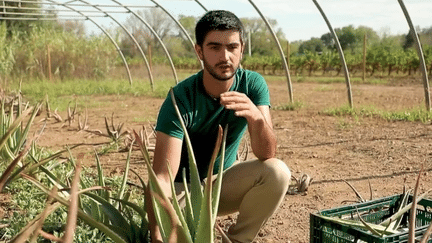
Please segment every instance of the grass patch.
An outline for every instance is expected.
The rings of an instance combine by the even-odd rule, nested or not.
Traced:
[[[431,123],[432,119],[432,112],[427,111],[424,109],[418,108],[414,108],[409,110],[401,111],[386,111],[378,110],[372,107],[352,108],[345,106],[344,107],[334,108],[329,108],[319,113],[334,116],[351,116],[358,119],[360,117],[376,117],[384,119],[388,121],[405,121],[414,122]]]
[[[291,82],[304,83],[319,83],[323,84],[340,83],[345,83],[346,81],[344,76],[315,76],[295,75],[291,75]],[[391,80],[388,78],[379,78],[373,77],[367,78],[364,82],[361,77],[351,77],[350,80],[351,84],[383,84],[381,85],[388,84]],[[282,75],[263,75],[267,82],[286,82],[286,76]]]
[[[70,101],[76,100],[78,106],[96,107],[102,105],[97,103],[91,99],[91,95],[120,95],[147,96],[161,98],[166,97],[169,88],[175,85],[173,81],[168,79],[155,81],[154,90],[153,92],[149,81],[137,80],[131,85],[129,84],[127,80],[106,80],[102,81],[92,80],[69,80],[60,82],[40,81],[36,81],[22,82],[21,91],[26,100],[33,102],[44,101],[47,94],[49,101],[51,107],[56,108],[60,111],[66,110]],[[10,90],[18,90],[19,88],[18,84],[14,83],[7,88]]]
[[[314,89],[317,91],[324,92],[328,91],[332,91],[335,90],[335,89],[328,86],[329,85],[323,84],[325,85],[322,85],[317,88]]]
[[[145,116],[141,117],[135,117],[133,118],[133,122],[140,123],[155,122],[156,122],[156,121],[155,117],[148,117]]]
[[[303,102],[299,101],[295,101],[292,103],[284,104],[273,107],[274,110],[286,110],[291,111],[298,110],[305,106]]]

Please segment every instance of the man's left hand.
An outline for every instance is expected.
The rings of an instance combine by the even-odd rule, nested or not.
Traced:
[[[220,103],[227,109],[234,110],[236,116],[243,117],[247,119],[248,123],[253,122],[260,119],[264,119],[264,118],[261,112],[257,107],[245,94],[233,91],[229,91],[221,94],[220,99]]]

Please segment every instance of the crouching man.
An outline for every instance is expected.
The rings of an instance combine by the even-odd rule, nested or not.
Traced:
[[[205,177],[215,144],[219,125],[225,127],[228,123],[228,131],[225,161],[216,161],[214,172],[218,171],[219,166],[223,166],[224,170],[218,214],[224,215],[239,211],[237,222],[230,227],[227,234],[232,242],[252,242],[261,228],[282,202],[288,188],[291,175],[286,163],[275,158],[276,150],[276,141],[269,109],[270,103],[268,87],[263,77],[257,73],[239,68],[244,49],[244,29],[240,20],[231,12],[218,10],[206,13],[198,22],[195,29],[196,37],[196,51],[204,65],[204,69],[179,83],[173,89],[181,113],[191,139],[201,179]],[[170,95],[168,95],[159,112],[156,129],[157,135],[153,168],[166,194],[171,196],[168,168],[176,175],[175,181],[181,183],[181,172],[185,167],[189,176],[188,157],[184,135],[172,103]],[[236,156],[240,141],[247,128],[249,133],[253,152],[257,159],[236,164]],[[151,234],[153,242],[162,242],[159,230],[152,214],[151,203],[148,203]]]

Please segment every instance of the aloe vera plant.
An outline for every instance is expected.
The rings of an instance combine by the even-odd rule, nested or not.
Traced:
[[[224,161],[225,142],[227,133],[227,127],[224,133],[222,127],[219,128],[217,140],[208,171],[207,178],[204,188],[202,187],[194,155],[189,136],[176,103],[173,90],[171,88],[170,93],[173,103],[175,109],[184,133],[185,141],[188,147],[191,184],[191,192],[188,191],[184,171],[183,178],[185,190],[186,204],[185,208],[180,208],[179,204],[175,197],[172,203],[161,189],[155,174],[151,166],[150,159],[146,145],[139,140],[137,140],[140,147],[149,172],[149,189],[151,193],[155,217],[160,229],[162,237],[164,242],[183,242],[187,243],[198,242],[213,242],[215,233],[214,231],[222,179],[223,166],[220,166],[218,175],[214,183],[211,179],[215,161],[220,149],[221,151],[221,161]],[[170,173],[172,194],[175,195],[172,177]],[[135,137],[139,136],[135,133]]]
[[[0,144],[0,157],[6,160],[13,160],[17,157],[21,150],[24,146],[27,140],[28,133],[35,117],[39,110],[42,104],[37,104],[33,109],[23,106],[21,97],[20,95],[16,98],[18,102],[16,112],[16,116],[14,116],[14,107],[15,99],[11,100],[7,108],[6,101],[4,100],[1,101],[0,116],[0,135],[1,139]],[[27,125],[23,126],[23,121],[27,116],[31,111],[31,115],[27,122]],[[8,108],[8,112],[5,110]]]
[[[34,149],[33,142],[31,141],[27,141],[27,137],[30,126],[36,114],[40,108],[40,104],[33,108],[33,111],[29,120],[24,130],[22,130],[22,123],[32,109],[28,108],[22,112],[21,102],[19,102],[19,108],[16,116],[14,119],[13,110],[13,105],[10,106],[8,115],[5,111],[5,102],[1,101],[0,128],[0,152],[5,161],[11,159],[12,161],[2,173],[0,177],[0,193],[8,182],[18,176],[17,172],[25,168],[21,162],[26,155],[29,149]],[[14,169],[19,165],[21,167],[17,170]]]
[[[96,158],[98,170],[98,186],[93,186],[90,182],[86,181],[84,175],[80,179],[81,190],[77,192],[79,198],[76,210],[77,217],[90,226],[98,229],[115,242],[123,243],[126,242],[149,242],[148,238],[148,222],[144,208],[138,205],[128,201],[129,194],[125,192],[126,188],[130,161],[131,150],[129,150],[128,157],[126,161],[126,171],[123,175],[122,182],[117,192],[116,196],[112,196],[111,190],[105,186],[105,179],[97,154]],[[41,166],[41,171],[47,175],[51,183],[61,191],[52,195],[53,199],[63,205],[69,208],[74,205],[70,200],[71,196],[70,187],[63,182],[43,166]],[[31,182],[48,195],[50,195],[50,189],[34,178],[24,174],[23,177]],[[134,215],[138,215],[141,219],[141,223],[137,224]],[[89,203],[83,203],[83,196],[87,197]],[[75,159],[71,155],[71,162],[76,165]],[[140,178],[143,188],[147,187],[141,178]]]
[[[34,164],[26,166],[12,174],[16,177],[20,176],[31,182],[43,192],[51,197],[53,202],[48,204],[45,211],[27,226],[23,230],[16,238],[25,239],[32,235],[45,233],[37,231],[36,225],[42,224],[46,215],[52,213],[61,205],[65,206],[86,224],[98,229],[115,242],[149,242],[149,234],[146,207],[135,204],[129,201],[130,194],[126,192],[127,180],[129,171],[135,172],[129,169],[130,157],[133,146],[130,146],[121,185],[114,197],[112,190],[106,187],[106,181],[98,155],[95,154],[98,174],[97,181],[98,185],[94,186],[83,176],[79,177],[79,168],[69,148],[54,154],[46,158],[37,158],[31,154],[28,155]],[[185,135],[190,155],[191,181],[191,191],[186,189],[186,208],[181,208],[177,200],[170,201],[162,191],[151,166],[148,149],[141,139],[136,140],[140,148],[149,172],[149,180],[148,185],[138,176],[144,190],[150,190],[157,220],[162,230],[164,242],[213,242],[215,234],[215,225],[221,185],[223,165],[219,167],[219,172],[215,181],[208,179],[203,187],[201,183],[188,134],[173,97],[174,105],[178,113]],[[70,153],[70,162],[78,169],[75,173],[79,178],[80,190],[76,184],[75,178],[72,191],[70,186],[57,177],[46,167],[47,163],[53,160],[66,151]],[[224,160],[225,143],[227,132],[227,127],[224,132],[220,126],[216,146],[210,164],[207,177],[212,178],[213,167],[219,151],[221,151],[221,161]],[[51,188],[27,173],[43,173],[47,175]],[[66,240],[70,241],[77,220],[72,216],[67,225],[70,233]],[[187,189],[185,173],[183,170],[183,178]],[[174,190],[174,185],[171,179],[171,189]],[[138,214],[140,222],[136,223]],[[135,132],[135,138],[140,137]],[[83,203],[85,197],[88,203]],[[175,96],[171,89],[171,96]],[[52,188],[58,189],[53,192]]]

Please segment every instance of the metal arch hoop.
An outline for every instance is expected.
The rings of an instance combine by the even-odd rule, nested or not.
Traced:
[[[192,50],[193,49],[198,60],[200,64],[202,69],[204,68],[203,64],[200,59],[198,54],[195,50],[194,45],[195,45],[192,39],[185,29],[184,28],[182,24],[176,19],[162,6],[155,0],[149,0],[152,1],[158,7],[162,10],[175,22],[185,35],[186,37],[189,41],[192,46]]]
[[[336,34],[324,12],[316,0],[312,0],[318,9],[325,21],[335,41],[338,52],[342,63],[342,67],[344,68],[344,73],[347,87],[348,97],[350,108],[353,108],[352,90],[349,75],[349,73],[345,59],[344,54],[342,49],[338,38]]]
[[[204,9],[205,12],[208,12],[207,8],[203,7],[205,6],[198,1],[200,0],[195,0],[195,1],[200,7]]]
[[[104,11],[97,6],[92,6],[96,9],[103,13],[117,23],[127,34],[132,40],[137,47],[140,52],[140,53],[143,58],[147,68],[149,75],[150,82],[152,91],[154,91],[154,85],[153,78],[149,64],[147,59],[141,47],[138,43],[137,41],[124,25],[119,22],[118,20],[108,13],[109,12]],[[78,1],[89,5],[90,7],[91,5],[91,4],[84,0],[76,0]]]
[[[59,3],[57,1],[53,0],[46,0],[61,6],[62,6],[70,9],[80,14],[97,26],[97,27],[103,31],[105,35],[109,38],[116,48],[120,55],[125,66],[129,80],[129,83],[132,84],[132,78],[131,76],[129,67],[125,58],[121,50],[118,45],[109,33],[101,26],[91,18],[87,16],[79,11],[65,4]]]
[[[431,112],[431,101],[429,83],[428,79],[427,70],[421,44],[415,28],[413,23],[403,1],[404,0],[398,0],[409,26],[412,34],[413,39],[415,40],[417,53],[419,57],[421,69],[423,76],[423,81],[425,96],[425,103],[427,111]]]
[[[267,27],[272,35],[276,44],[281,57],[287,80],[288,89],[289,93],[290,102],[293,103],[293,96],[292,85],[289,70],[282,48],[278,39],[273,29],[266,18],[261,12],[257,6],[256,6],[252,0],[249,0],[250,4],[254,7],[261,17],[267,26]]]
[[[110,0],[116,3],[122,7],[128,10],[144,24],[146,25],[146,26],[152,33],[156,37],[158,41],[161,45],[168,59],[174,76],[176,84],[178,83],[178,79],[176,71],[171,57],[167,49],[157,33],[154,30],[144,19],[135,12],[129,8],[130,7],[125,6],[116,0]]]

